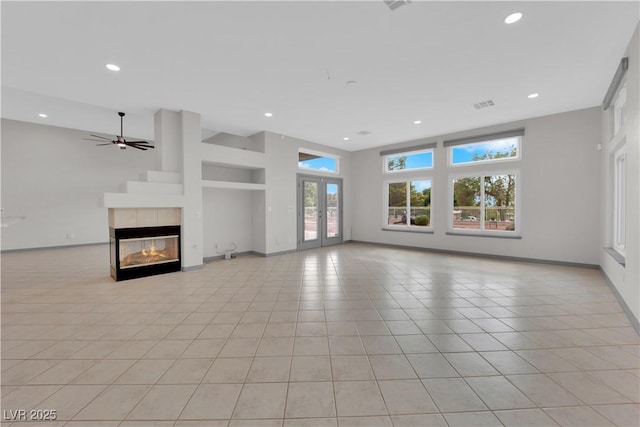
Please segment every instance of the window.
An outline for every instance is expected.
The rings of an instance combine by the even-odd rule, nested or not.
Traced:
[[[422,178],[413,180],[386,182],[386,189],[385,228],[398,229],[424,229],[431,228],[431,180]]]
[[[451,221],[451,231],[481,233],[485,232],[516,233],[518,216],[517,211],[517,173],[506,173],[504,174],[468,176],[452,178],[451,183],[452,212]]]
[[[384,172],[388,173],[421,170],[433,168],[433,148],[419,150],[394,153],[383,155],[383,162]]]
[[[299,158],[298,167],[308,172],[313,171],[337,174],[339,170],[339,157],[337,156],[318,152],[311,150],[301,150],[299,152]]]
[[[613,136],[617,135],[618,133],[625,125],[624,120],[626,105],[626,100],[627,96],[626,91],[627,87],[626,83],[620,90],[613,104]]]
[[[457,145],[450,147],[450,160],[452,165],[461,165],[480,162],[490,162],[504,160],[513,160],[519,158],[520,137],[512,137],[503,139],[489,140],[480,142]]]
[[[626,239],[626,149],[625,144],[613,153],[613,183],[614,187],[613,226],[613,249],[621,255],[625,257]]]
[[[483,135],[444,141],[444,146],[449,149],[449,163],[451,167],[467,166],[470,171],[472,167],[474,171],[454,175],[450,177],[449,197],[451,210],[448,231],[454,234],[472,234],[511,237],[519,237],[519,173],[514,170],[497,170],[487,164],[521,159],[522,138],[526,130],[522,128]]]
[[[449,147],[449,164],[453,166],[457,166],[514,160],[519,160],[521,157],[521,140],[524,133],[524,128],[477,136],[444,141],[444,147]]]

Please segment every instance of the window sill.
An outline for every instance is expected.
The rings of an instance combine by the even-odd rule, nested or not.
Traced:
[[[420,229],[413,227],[411,228],[407,227],[399,228],[385,227],[381,227],[382,231],[389,231],[402,232],[415,233],[430,234],[434,234],[434,233],[433,229]]]
[[[626,262],[625,257],[620,254],[612,248],[610,247],[605,247],[604,249],[606,253],[607,253],[617,262],[624,267],[626,267]]]
[[[496,238],[509,239],[522,239],[521,235],[508,234],[486,233],[487,232],[481,233],[460,232],[456,231],[449,231],[444,234],[448,235],[459,236],[482,237]]]

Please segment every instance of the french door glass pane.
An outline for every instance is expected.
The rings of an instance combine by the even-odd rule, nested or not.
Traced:
[[[326,186],[326,207],[327,211],[326,216],[326,237],[329,238],[337,237],[339,234],[339,193],[338,195],[339,187],[337,184],[329,183]]]
[[[304,181],[304,240],[307,241],[318,239],[318,216],[319,212],[318,207],[319,207],[318,192],[318,183],[314,182],[308,182]]]

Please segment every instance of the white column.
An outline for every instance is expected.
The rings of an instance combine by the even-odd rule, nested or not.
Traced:
[[[196,113],[185,111],[179,113],[181,128],[182,154],[181,158],[182,164],[184,192],[184,206],[182,212],[182,270],[188,270],[201,268],[203,263],[203,254],[202,183],[201,136],[200,115]]]
[[[162,109],[155,113],[154,119],[155,131],[154,143],[155,147],[156,165],[156,170],[167,172],[182,172],[182,159],[183,155],[182,150],[181,120],[180,113]]]

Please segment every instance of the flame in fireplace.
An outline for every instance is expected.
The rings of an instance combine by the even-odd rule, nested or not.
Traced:
[[[147,256],[160,256],[164,255],[160,252],[156,250],[155,246],[150,246],[152,247],[148,250],[144,249],[141,250],[142,255]]]
[[[157,250],[155,246],[152,246],[148,249],[142,249],[137,252],[129,254],[122,259],[120,265],[123,266],[138,265],[149,264],[163,261],[172,259],[172,255],[167,249]]]

